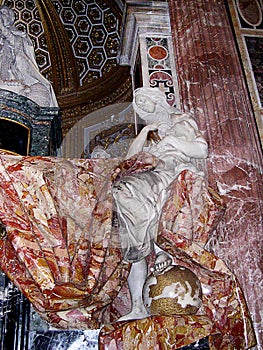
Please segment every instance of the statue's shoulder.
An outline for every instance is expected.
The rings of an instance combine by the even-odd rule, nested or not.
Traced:
[[[185,121],[189,123],[190,125],[196,129],[198,129],[198,126],[196,121],[193,115],[189,113],[174,113],[172,117],[173,122],[177,124]]]

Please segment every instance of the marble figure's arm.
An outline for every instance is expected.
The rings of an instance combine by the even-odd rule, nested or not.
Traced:
[[[165,137],[165,141],[166,143],[170,143],[174,148],[175,149],[181,152],[187,156],[191,158],[206,158],[208,155],[208,147],[207,143],[204,138],[200,136],[191,141],[178,137],[171,135],[169,135]],[[158,147],[162,147],[162,140],[158,145]]]
[[[147,139],[148,132],[157,129],[157,125],[156,124],[152,124],[150,125],[146,125],[141,131],[131,144],[126,156],[126,160],[127,159],[131,157],[137,153],[142,151],[143,148]]]

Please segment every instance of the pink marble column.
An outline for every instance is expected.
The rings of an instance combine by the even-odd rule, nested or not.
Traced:
[[[262,170],[262,154],[254,116],[251,108],[250,101],[225,5],[223,0],[169,0],[169,4],[175,55],[181,101],[183,110],[195,114],[201,130],[203,130],[210,147],[210,156],[207,164],[209,181],[226,200],[227,208],[224,218],[219,225],[217,232],[211,238],[210,247],[219,257],[223,259],[237,276],[243,289],[252,317],[258,342],[258,349],[262,347],[262,321],[260,315],[263,303],[262,270],[262,209],[263,205]]]

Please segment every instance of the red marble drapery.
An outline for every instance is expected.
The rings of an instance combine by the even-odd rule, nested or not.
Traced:
[[[115,320],[120,316],[117,310],[111,308],[111,303],[115,299],[127,278],[130,265],[123,261],[120,248],[118,231],[112,229],[113,202],[111,192],[111,184],[119,173],[127,174],[146,170],[153,167],[155,161],[152,156],[140,156],[122,163],[120,159],[100,160],[86,160],[82,159],[68,160],[50,157],[35,157],[7,156],[0,153],[0,212],[1,228],[6,227],[6,232],[2,231],[0,242],[0,267],[31,302],[44,319],[59,328],[76,328],[80,329],[97,328],[103,323]]]
[[[92,328],[115,321],[123,312],[122,308],[127,308],[127,300],[123,301],[123,287],[129,271],[129,265],[123,261],[120,248],[118,230],[112,223],[114,209],[111,191],[112,182],[123,176],[149,170],[155,166],[156,158],[148,154],[140,153],[123,162],[117,159],[101,160],[67,160],[49,157],[25,157],[0,155],[0,215],[1,223],[0,252],[0,267],[28,298],[44,319],[59,328]],[[203,304],[197,318],[176,317],[172,320],[164,316],[131,323],[127,328],[125,324],[117,322],[111,327],[117,332],[107,336],[107,325],[103,331],[101,337],[103,346],[107,349],[107,341],[110,337],[121,342],[127,329],[137,334],[145,322],[153,334],[157,328],[161,331],[155,335],[160,345],[166,331],[160,324],[174,324],[177,329],[170,335],[173,339],[170,349],[177,348],[203,336],[211,335],[210,343],[217,349],[229,349],[229,345],[248,347],[254,340],[246,307],[236,279],[222,261],[204,249],[204,244],[222,216],[225,208],[221,198],[208,188],[203,177],[185,169],[172,183],[168,190],[169,197],[163,209],[159,227],[158,244],[175,257],[177,264],[189,267],[209,290],[207,296],[203,295]],[[139,349],[146,340],[147,335],[142,332],[141,336],[136,337]],[[123,349],[118,345],[117,350]]]
[[[217,255],[222,258],[235,273],[240,282],[246,297],[253,320],[259,347],[262,345],[262,320],[260,315],[263,302],[262,283],[262,194],[262,154],[255,122],[237,50],[228,17],[225,1],[219,0],[169,0],[169,5],[175,56],[182,107],[184,111],[193,113],[197,116],[200,129],[205,132],[205,137],[209,144],[210,154],[207,164],[209,182],[218,188],[220,194],[224,196],[227,207],[224,218],[219,225],[216,233],[210,240],[210,248]]]

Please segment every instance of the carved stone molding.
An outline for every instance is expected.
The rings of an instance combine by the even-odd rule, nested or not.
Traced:
[[[153,2],[129,0],[125,2],[122,30],[120,54],[120,65],[130,65],[133,79],[133,89],[142,86],[157,87],[166,93],[167,100],[170,104],[179,108],[180,102],[178,91],[176,70],[175,67],[169,11],[168,3],[163,1]],[[136,74],[140,75],[139,79]]]
[[[61,140],[61,123],[59,109],[55,107],[41,107],[31,100],[25,97],[9,91],[0,89],[0,118],[15,122],[29,129],[29,146],[28,153],[31,155],[38,155],[42,156],[49,155],[56,155],[56,149],[60,146]],[[10,134],[10,138],[14,137]],[[21,135],[17,135],[18,138]]]
[[[130,65],[133,72],[136,61],[136,57],[139,45],[139,36],[144,35],[157,34],[168,35],[171,33],[168,4],[164,1],[152,2],[154,1],[146,1],[126,0],[125,4],[123,20],[120,55],[120,65]]]

